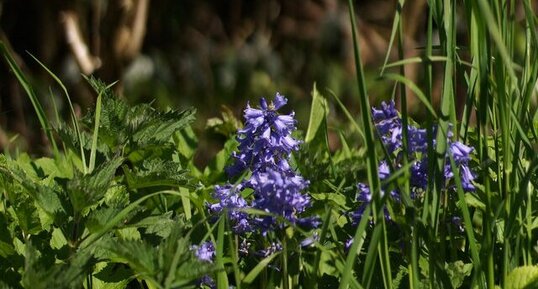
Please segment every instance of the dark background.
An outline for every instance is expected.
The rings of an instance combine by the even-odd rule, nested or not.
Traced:
[[[329,0],[310,1],[262,0],[196,0],[189,1],[167,0],[46,0],[0,0],[0,40],[6,44],[32,82],[49,115],[54,116],[52,97],[66,118],[68,114],[65,97],[49,75],[28,54],[34,55],[62,80],[67,87],[79,113],[83,114],[93,107],[96,96],[80,74],[93,75],[108,83],[118,81],[113,88],[130,103],[149,102],[160,108],[193,106],[198,109],[196,129],[206,143],[218,137],[204,130],[207,119],[220,115],[221,105],[227,105],[239,118],[247,100],[254,102],[261,96],[272,98],[277,90],[289,98],[291,104],[285,109],[296,111],[300,129],[307,125],[310,102],[310,92],[314,83],[324,95],[329,89],[339,96],[353,113],[358,111],[351,34],[347,1]],[[367,69],[370,95],[375,103],[391,97],[393,84],[376,80],[387,49],[397,1],[385,0],[356,1],[363,62]],[[47,149],[30,102],[5,63],[1,61],[0,70],[0,147],[5,148],[18,148],[35,153],[46,153]],[[408,1],[404,9],[405,52],[407,57],[421,54],[427,9],[426,0]],[[406,72],[410,78],[418,80],[417,69],[410,66]],[[398,58],[395,49],[391,54],[392,61]],[[415,110],[421,111],[419,107],[410,106]]]

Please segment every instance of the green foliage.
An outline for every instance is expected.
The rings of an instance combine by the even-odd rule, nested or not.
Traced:
[[[0,209],[0,271],[10,278],[2,278],[2,286],[9,288],[81,288],[82,284],[96,288],[125,288],[133,282],[142,282],[153,288],[177,288],[189,285],[212,268],[195,259],[190,248],[190,240],[181,220],[184,213],[177,207],[160,206],[164,194],[168,195],[166,202],[172,205],[179,202],[179,186],[192,189],[191,177],[183,167],[173,136],[186,128],[193,119],[194,110],[159,112],[147,105],[129,106],[112,94],[110,88],[93,79],[88,79],[102,99],[98,118],[93,111],[80,120],[80,136],[67,124],[59,124],[56,131],[67,151],[52,158],[31,159],[23,153],[15,158],[0,155],[0,184],[3,194]],[[83,154],[91,153],[94,157],[91,169],[86,168],[78,149],[81,145]]]
[[[518,267],[511,271],[507,277],[507,285],[506,289],[525,289],[536,288],[538,285],[538,267],[534,266],[524,266],[522,267]]]

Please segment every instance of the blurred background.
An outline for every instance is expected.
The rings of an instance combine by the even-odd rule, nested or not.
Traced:
[[[49,116],[54,116],[53,101],[67,118],[65,97],[49,75],[31,56],[35,56],[63,81],[81,116],[93,107],[96,96],[81,75],[94,75],[107,83],[118,82],[113,86],[118,95],[130,103],[149,102],[160,108],[195,106],[198,110],[195,126],[202,145],[225,139],[216,132],[205,131],[207,120],[219,116],[224,104],[240,119],[242,110],[248,100],[255,102],[262,96],[272,98],[277,90],[289,98],[290,105],[283,109],[296,111],[300,129],[306,129],[310,104],[310,93],[315,81],[322,94],[329,96],[329,90],[338,96],[353,113],[358,111],[351,31],[347,1],[333,0],[157,0],[0,0],[0,38],[30,79]],[[387,51],[393,20],[398,4],[396,0],[356,0],[361,51],[368,76],[369,93],[374,103],[391,97],[394,84],[376,80]],[[1,148],[15,147],[35,153],[47,152],[30,101],[4,61],[0,67],[0,144]],[[420,55],[428,8],[425,0],[407,1],[403,8],[405,57]],[[405,73],[412,79],[419,79],[416,68],[408,66]],[[392,50],[390,60],[397,60],[397,50]],[[420,106],[410,106],[413,110],[420,111]]]

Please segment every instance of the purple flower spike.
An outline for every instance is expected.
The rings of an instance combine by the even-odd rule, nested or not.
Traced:
[[[252,108],[249,104],[244,111],[245,125],[243,129],[238,130],[238,151],[232,154],[233,164],[227,168],[227,173],[231,176],[239,175],[245,172],[250,172],[249,177],[243,180],[239,185],[234,187],[230,185],[216,186],[214,196],[218,203],[210,205],[210,210],[215,213],[219,213],[226,208],[236,233],[259,230],[264,235],[270,230],[283,227],[289,223],[302,226],[315,227],[319,225],[320,221],[317,217],[302,218],[298,216],[310,206],[310,197],[301,193],[310,184],[290,167],[289,161],[292,151],[298,150],[301,142],[290,136],[296,128],[296,122],[293,112],[286,115],[276,112],[287,103],[287,99],[277,92],[273,102],[269,102],[265,99],[261,98],[259,108]],[[244,212],[244,208],[252,208],[267,212],[269,216],[258,217],[250,216]],[[246,188],[253,189],[252,198],[248,202],[240,194]],[[284,218],[286,222],[280,222],[280,217]]]
[[[288,115],[281,115],[277,113],[277,110],[287,103],[287,99],[283,96],[277,93],[274,103],[268,104],[266,100],[262,98],[260,102],[260,109],[253,108],[248,105],[244,112],[245,122],[245,127],[238,131],[239,153],[233,153],[234,164],[226,170],[231,177],[240,174],[248,168],[252,171],[264,169],[266,167],[277,169],[278,165],[284,160],[288,158],[291,152],[298,149],[300,142],[291,137],[291,132],[295,130],[296,123],[293,112]]]

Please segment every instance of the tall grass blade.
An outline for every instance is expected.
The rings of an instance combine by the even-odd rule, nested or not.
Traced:
[[[384,225],[383,215],[382,210],[375,209],[383,206],[381,198],[380,183],[378,173],[378,163],[375,150],[374,135],[374,130],[370,112],[370,106],[366,88],[365,78],[361,60],[361,55],[358,40],[357,26],[355,16],[355,11],[352,0],[349,0],[349,10],[352,29],[355,65],[355,69],[357,74],[357,82],[359,93],[360,109],[364,131],[365,144],[367,152],[367,171],[368,181],[373,197],[372,208],[375,213],[374,218],[375,226],[383,226],[382,238],[380,240],[381,244],[378,248],[382,266],[383,280],[385,288],[391,288],[392,284],[392,276],[391,272],[390,259],[388,258],[386,232]],[[346,262],[346,266],[351,265]],[[344,284],[347,286],[347,282]]]
[[[70,97],[67,89],[61,80],[39,60],[31,54],[29,54],[55,81],[62,89],[65,95],[70,108],[71,115],[72,119],[72,123],[78,138],[79,139],[80,155],[82,162],[84,174],[88,174],[88,168],[86,160],[85,152],[83,146],[84,140],[83,142],[82,135],[78,123],[78,119],[76,114]]]
[[[27,94],[30,100],[38,118],[40,124],[53,148],[55,155],[58,155],[58,149],[52,133],[51,125],[38,98],[29,82],[19,66],[13,57],[11,56],[4,43],[0,41],[0,50],[5,59],[12,71]]]
[[[216,265],[219,271],[217,273],[217,289],[228,289],[229,287],[228,283],[227,274],[225,270],[224,261],[224,253],[225,227],[226,215],[224,215],[220,218],[217,232],[216,255]]]

